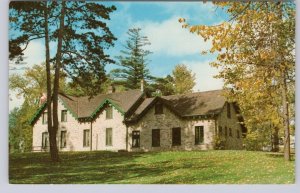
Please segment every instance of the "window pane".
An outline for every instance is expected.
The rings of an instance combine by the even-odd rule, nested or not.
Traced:
[[[43,132],[42,135],[42,148],[44,148],[44,149],[48,147],[49,145],[49,139],[48,132]]]
[[[61,131],[61,145],[62,149],[64,147],[66,147],[66,131]]]
[[[152,132],[152,146],[155,147],[159,147],[160,145],[160,129],[153,129]]]
[[[90,131],[88,130],[84,130],[83,141],[83,146],[89,146],[90,144]]]
[[[227,117],[230,118],[231,118],[231,112],[230,105],[231,104],[227,103]]]
[[[106,145],[108,146],[112,146],[112,128],[106,128]]]
[[[163,105],[161,103],[157,103],[156,105],[155,103],[155,114],[163,114]]]
[[[223,133],[222,128],[223,127],[219,126],[219,136],[222,136]]]
[[[42,124],[47,124],[47,112],[44,112],[42,116]]]
[[[179,127],[177,128],[172,128],[172,144],[173,146],[180,145],[181,145],[181,128]]]
[[[106,119],[112,119],[113,117],[113,113],[112,115],[113,111],[113,110],[111,106],[110,106],[106,108]]]
[[[200,144],[204,142],[204,127],[202,126],[196,126],[195,129],[195,142],[196,146],[198,144]]]
[[[61,122],[67,122],[67,110],[62,110],[61,113]]]
[[[140,147],[140,131],[132,131],[132,147]]]

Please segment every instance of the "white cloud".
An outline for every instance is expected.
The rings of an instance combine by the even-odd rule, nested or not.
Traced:
[[[33,65],[36,64],[40,64],[45,61],[45,47],[44,43],[40,40],[35,40],[37,41],[32,41],[28,46],[28,48],[24,51],[25,57],[28,57],[23,61],[27,63],[26,65],[30,65],[28,67]]]
[[[207,41],[206,43],[201,37],[194,34],[190,33],[188,29],[185,29],[181,27],[182,24],[178,22],[179,17],[173,17],[167,20],[160,22],[154,22],[150,21],[142,23],[137,23],[134,25],[143,28],[143,34],[146,35],[151,43],[149,49],[157,54],[167,55],[174,56],[183,56],[195,54],[199,54],[201,51],[206,50],[210,47],[211,43]]]
[[[189,69],[193,71],[196,75],[196,84],[193,90],[196,91],[203,91],[221,89],[223,86],[223,82],[221,79],[217,79],[213,77],[213,76],[218,74],[219,70],[215,68],[210,66],[209,63],[212,62],[208,60],[206,61],[201,62],[197,61],[182,61],[181,64],[185,64],[188,68]]]

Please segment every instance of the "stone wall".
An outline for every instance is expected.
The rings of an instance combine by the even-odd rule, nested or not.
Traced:
[[[163,109],[165,113],[157,115],[154,111],[154,107],[149,110],[137,123],[129,125],[127,129],[123,122],[124,118],[122,114],[117,109],[113,108],[113,119],[106,119],[105,109],[101,112],[93,123],[90,122],[80,123],[75,119],[69,111],[67,111],[67,122],[61,122],[61,111],[66,109],[60,101],[58,106],[59,128],[57,135],[57,143],[60,151],[79,151],[102,150],[108,150],[113,151],[122,150],[126,150],[126,130],[128,130],[128,151],[152,151],[175,150],[199,150],[214,149],[214,137],[217,131],[219,132],[217,128],[222,127],[222,132],[220,136],[225,142],[225,149],[242,149],[242,134],[241,127],[237,119],[236,113],[232,105],[230,105],[231,111],[231,119],[227,118],[227,110],[225,105],[220,115],[218,116],[216,121],[213,119],[204,120],[198,119],[183,119],[174,114],[172,111],[165,107]],[[33,128],[33,151],[41,151],[42,141],[42,133],[47,131],[47,125],[42,123],[42,116],[40,116]],[[181,127],[181,145],[177,146],[172,146],[172,128],[176,127]],[[195,126],[204,126],[204,142],[199,145],[195,145]],[[160,129],[160,147],[152,147],[152,129]],[[137,130],[140,131],[140,148],[132,148],[132,132]],[[90,130],[90,146],[86,147],[83,146],[83,133],[85,129]],[[106,146],[106,128],[112,128],[112,146]],[[66,147],[61,148],[61,131],[66,131],[66,139],[67,143]],[[228,131],[225,137],[225,126],[232,129],[232,136],[230,136]],[[237,129],[240,133],[240,138],[237,138]]]
[[[166,107],[163,108],[165,114],[155,114],[154,106],[136,123],[129,126],[129,151],[151,151],[174,150],[196,150],[213,149],[213,138],[215,130],[215,120],[190,120],[182,119],[177,116]],[[172,146],[172,128],[181,126],[181,146]],[[204,143],[199,145],[195,145],[195,126],[204,126]],[[160,147],[152,147],[152,129],[160,129]],[[136,131],[140,131],[140,148],[132,148],[132,131]]]
[[[89,122],[78,122],[68,110],[67,113],[67,122],[61,122],[61,111],[66,109],[60,101],[59,102],[58,106],[59,128],[57,134],[57,144],[60,151],[81,151],[100,150],[107,150],[116,151],[121,149],[124,150],[126,149],[126,127],[123,123],[123,115],[113,108],[113,119],[106,119],[105,109],[101,112],[99,114],[96,120],[93,121],[93,123]],[[47,131],[47,124],[42,124],[42,117],[41,115],[33,127],[33,151],[45,151],[41,149],[42,144],[42,133]],[[90,130],[90,146],[84,147],[83,144],[83,133],[85,129]],[[106,146],[106,128],[112,128],[112,146]],[[61,147],[61,131],[66,131],[66,147]]]
[[[230,110],[231,118],[228,118],[227,115],[227,103],[226,103],[223,108],[222,112],[219,115],[217,119],[217,124],[218,132],[220,137],[225,143],[225,149],[241,149],[243,148],[242,141],[242,130],[241,126],[238,122],[237,113],[236,115],[235,109],[234,109],[232,104],[230,104]],[[233,129],[232,130],[232,136],[229,136],[229,128]],[[222,131],[220,134],[219,127],[222,127]],[[227,128],[227,135],[225,135],[225,128]],[[240,137],[238,139],[238,130],[239,132]]]

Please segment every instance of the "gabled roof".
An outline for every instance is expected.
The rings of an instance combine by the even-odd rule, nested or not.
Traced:
[[[198,92],[187,94],[176,95],[164,96],[162,98],[166,99],[176,110],[180,112],[181,116],[185,117],[189,116],[204,115],[213,115],[218,114],[221,112],[224,105],[226,101],[226,99],[222,94],[223,90],[214,90],[212,91]]]
[[[73,116],[77,119],[84,118],[93,118],[102,108],[106,104],[110,104],[116,108],[120,113],[124,115],[128,111],[129,111],[134,104],[145,94],[139,90],[131,90],[117,93],[101,94],[95,96],[89,99],[89,96],[81,97],[76,97],[67,95],[60,93],[58,97],[60,102],[64,105],[64,107],[70,111]],[[35,115],[30,121],[31,124],[34,124],[37,119],[40,115],[43,110],[46,106],[46,102],[42,107],[40,107],[38,111]]]
[[[135,121],[142,117],[154,104],[157,100],[161,102],[177,115],[180,117],[187,117],[198,116],[202,115],[203,116],[207,116],[211,115],[212,116],[216,115],[220,113],[226,101],[225,97],[222,94],[223,90],[215,90],[213,91],[199,92],[187,94],[175,95],[165,96],[161,97],[147,98],[143,102],[136,110],[126,121]]]

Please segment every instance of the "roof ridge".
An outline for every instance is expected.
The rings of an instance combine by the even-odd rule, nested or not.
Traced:
[[[217,89],[213,90],[201,91],[196,92],[181,94],[176,94],[164,96],[160,96],[163,97],[176,96],[180,96],[189,95],[202,93],[213,92],[220,91],[224,91],[224,89]]]

